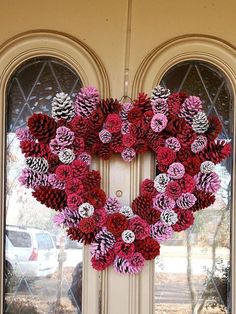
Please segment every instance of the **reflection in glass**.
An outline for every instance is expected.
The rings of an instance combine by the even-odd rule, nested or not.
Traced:
[[[216,171],[222,180],[222,189],[218,191],[215,203],[211,206],[195,214],[195,223],[188,231],[177,234],[170,240],[163,245],[160,257],[156,259],[155,268],[155,313],[182,314],[187,313],[211,314],[230,313],[230,221],[231,199],[231,187],[230,183],[232,170],[232,160],[228,160],[217,166]],[[161,84],[174,91],[184,91],[191,95],[199,95],[204,102],[204,109],[211,115],[217,115],[224,127],[220,138],[230,141],[232,137],[233,122],[232,117],[232,99],[227,81],[221,73],[211,65],[201,62],[191,62],[177,64],[164,75]]]
[[[17,313],[21,311],[32,314],[41,313],[81,313],[82,281],[82,248],[81,244],[66,239],[62,230],[54,225],[52,219],[55,213],[39,203],[32,197],[30,190],[26,189],[19,184],[17,179],[24,164],[24,159],[19,147],[19,143],[15,135],[16,129],[26,126],[27,118],[35,112],[41,112],[51,115],[51,100],[57,92],[63,91],[72,96],[81,88],[82,84],[77,74],[66,64],[56,59],[50,58],[36,58],[26,62],[15,72],[8,85],[7,102],[7,133],[6,142],[7,146],[6,157],[6,202],[5,263],[5,313]]]

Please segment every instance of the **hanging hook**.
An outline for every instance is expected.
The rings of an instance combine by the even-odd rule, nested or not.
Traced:
[[[123,102],[122,101],[124,102],[128,99],[131,103],[133,101],[132,98],[126,95],[123,95],[119,100],[119,102]]]

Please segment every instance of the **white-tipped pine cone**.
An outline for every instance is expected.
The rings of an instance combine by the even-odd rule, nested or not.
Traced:
[[[166,99],[168,98],[170,94],[170,90],[163,87],[159,85],[158,85],[152,90],[151,99],[153,100],[159,98]]]
[[[42,173],[47,173],[48,169],[48,163],[46,159],[42,157],[29,157],[27,158],[26,159],[26,163],[28,167],[34,171]]]
[[[193,118],[192,122],[192,126],[193,130],[197,133],[204,133],[208,130],[209,126],[209,121],[208,123],[207,115],[203,112],[198,112]]]
[[[173,225],[178,221],[178,217],[177,213],[172,210],[166,210],[162,212],[160,217],[161,221],[165,223],[165,224],[169,226]]]
[[[77,94],[75,102],[75,109],[77,114],[83,116],[83,117],[87,117],[91,115],[91,114],[96,108],[100,100],[99,94],[98,90],[94,87],[89,87],[82,88],[78,94]]]
[[[206,161],[202,163],[200,167],[201,172],[204,173],[209,173],[213,172],[215,168],[215,164],[211,161]]]
[[[184,102],[181,107],[179,115],[180,117],[185,119],[187,122],[191,124],[194,116],[199,112],[202,110],[202,102],[199,97],[195,96],[189,96]]]
[[[75,156],[74,152],[70,149],[63,149],[63,150],[59,152],[59,159],[62,163],[66,164],[70,164],[75,158]]]
[[[55,97],[53,98],[52,107],[52,116],[56,121],[60,119],[65,119],[69,121],[75,116],[75,109],[72,101],[68,95],[62,92],[61,93],[57,93]]]

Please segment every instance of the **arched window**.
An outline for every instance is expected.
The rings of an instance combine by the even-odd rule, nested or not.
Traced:
[[[31,59],[19,66],[10,79],[8,84],[6,102],[7,111],[6,136],[6,164],[5,203],[6,207],[5,248],[5,273],[6,277],[5,294],[5,313],[17,313],[22,306],[28,313],[36,313],[36,307],[42,312],[46,313],[59,311],[61,307],[65,313],[74,312],[81,310],[82,284],[82,250],[80,244],[67,240],[60,229],[54,226],[53,219],[54,213],[33,199],[30,191],[22,187],[17,179],[24,163],[24,158],[20,151],[19,144],[15,133],[17,129],[26,126],[28,117],[37,112],[51,114],[51,102],[56,93],[63,91],[73,97],[76,92],[82,87],[81,77],[67,64],[59,59],[48,57],[39,57]],[[78,265],[75,271],[77,276],[76,286],[70,290],[73,270]]]
[[[217,171],[222,181],[222,188],[217,194],[216,200],[213,205],[202,211],[195,213],[195,223],[188,231],[180,233],[162,246],[162,253],[155,265],[155,313],[204,313],[220,313],[222,308],[226,313],[230,313],[231,304],[230,295],[230,276],[231,234],[230,230],[231,218],[231,191],[232,157],[217,167]],[[220,119],[223,128],[220,138],[231,142],[233,134],[233,100],[231,87],[227,79],[219,69],[208,63],[200,61],[187,61],[178,64],[169,69],[162,78],[160,83],[172,91],[184,91],[191,95],[198,95],[203,101],[203,105],[208,115],[215,115]]]

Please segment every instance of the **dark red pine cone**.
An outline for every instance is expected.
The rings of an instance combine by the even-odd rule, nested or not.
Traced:
[[[193,157],[194,157],[194,155],[190,150],[186,149],[181,149],[181,150],[177,152],[177,160],[182,163],[182,162],[187,161]]]
[[[128,133],[126,134],[124,134],[122,138],[122,142],[125,147],[132,147],[136,142],[136,136],[132,135],[134,134]]]
[[[152,197],[148,195],[143,195],[139,196],[133,201],[131,206],[135,214],[136,214],[146,221],[150,224],[154,224],[155,223],[159,220],[160,216],[160,212],[152,207]]]
[[[99,105],[98,106],[101,110],[104,116],[106,116],[110,113],[119,113],[121,109],[121,105],[117,99],[109,98],[111,99],[102,99]]]
[[[70,123],[71,130],[74,132],[77,137],[82,137],[86,135],[88,131],[89,127],[89,122],[87,118],[80,116],[75,116]]]
[[[206,147],[202,152],[200,152],[199,156],[202,162],[206,160],[209,160],[215,163],[215,164],[219,163],[230,155],[231,151],[231,147],[230,144],[223,141],[218,140],[215,142],[209,142]]]
[[[183,92],[175,92],[177,93],[173,93],[169,96],[167,101],[169,114],[173,116],[174,116],[178,115],[181,106],[184,101],[187,97],[187,94]]]
[[[96,188],[91,191],[88,191],[88,196],[87,194],[88,202],[91,204],[96,208],[100,208],[104,207],[106,200],[106,196],[105,192],[101,189],[100,188]]]
[[[142,182],[141,187],[141,193],[142,195],[146,195],[152,198],[156,196],[157,192],[157,191],[154,186],[154,181],[149,179],[146,179]]]
[[[135,107],[131,109],[128,114],[128,120],[130,123],[134,123],[136,125],[142,118],[142,114],[143,116],[142,110],[136,107]]]
[[[208,207],[213,204],[214,204],[215,200],[215,195],[211,193],[202,191],[195,191],[194,194],[196,196],[197,200],[195,204],[191,207],[191,211],[195,212]]]
[[[72,240],[76,240],[85,244],[91,244],[95,239],[96,234],[98,231],[98,229],[95,229],[94,232],[88,233],[84,233],[80,231],[78,227],[74,228],[69,228],[66,230],[68,237]]]
[[[136,240],[135,243],[136,252],[138,252],[142,254],[146,261],[147,260],[151,260],[153,259],[160,254],[160,244],[153,239],[154,238],[148,237],[143,240]]]
[[[70,128],[70,123],[65,119],[60,119],[55,123],[57,124],[57,128],[64,126],[68,128]]]
[[[186,125],[184,129],[179,130],[179,132],[177,136],[177,138],[179,141],[182,147],[186,147],[190,146],[192,142],[196,139],[196,134],[193,130],[189,125]]]
[[[115,152],[117,153],[121,153],[125,148],[125,147],[122,142],[122,137],[121,133],[116,133],[112,135],[112,140],[110,144],[111,145],[111,149]]]
[[[113,263],[115,258],[115,255],[113,250],[109,250],[106,255],[100,256],[97,260],[94,255],[91,260],[92,266],[92,267],[98,271],[104,270],[105,269]]]
[[[21,141],[20,143],[20,147],[22,152],[25,156],[26,157],[43,157],[47,159],[51,154],[51,153],[50,149],[48,145],[43,143],[37,143],[33,141]]]
[[[29,118],[28,123],[28,125],[30,132],[39,142],[44,143],[49,143],[51,139],[55,137],[57,125],[54,119],[46,115],[42,114],[34,114]]]
[[[109,231],[116,236],[120,236],[123,231],[127,228],[128,224],[128,222],[126,218],[123,214],[119,213],[115,213],[113,214],[112,214],[107,217],[106,226],[108,231]]]
[[[152,150],[156,152],[157,151],[159,147],[164,147],[165,145],[165,140],[160,134],[155,132],[151,129],[150,128],[147,134],[146,140],[148,145]]]
[[[185,128],[187,124],[185,120],[181,118],[173,118],[169,120],[167,125],[164,131],[165,131],[165,133],[175,137],[176,136],[179,134],[180,130],[184,129]]]
[[[185,168],[185,172],[191,176],[193,176],[197,174],[200,170],[201,162],[200,158],[198,156],[194,156],[185,161],[183,161],[183,164]]]
[[[143,92],[138,94],[138,98],[134,100],[133,105],[134,103],[134,107],[136,107],[142,111],[144,114],[144,112],[152,110],[150,99],[147,94],[146,94]]]
[[[110,159],[111,155],[112,157],[112,151],[110,143],[106,144],[101,143],[101,144],[98,145],[100,146],[98,151],[99,152],[97,152],[100,158],[104,159],[102,160],[106,160]]]
[[[32,192],[33,197],[37,199],[36,200],[42,204],[46,205],[46,206],[56,210],[62,210],[65,206],[66,208],[66,199],[67,199],[65,191],[60,189],[54,189],[47,186],[48,187],[38,187],[34,189],[36,190]]]
[[[67,195],[76,193],[77,194],[81,197],[84,192],[84,186],[81,180],[77,179],[68,178],[70,179],[66,180],[65,189],[65,191]]]
[[[99,172],[100,171],[91,170],[83,180],[83,184],[85,188],[90,190],[95,188],[99,188],[100,186],[101,180],[101,176]]]
[[[175,161],[176,155],[174,151],[168,147],[159,147],[159,149],[157,149],[157,153],[156,156],[158,164],[160,164],[166,166],[170,165],[171,164]]]
[[[218,116],[210,116],[209,118],[208,116],[209,127],[207,131],[204,134],[210,141],[214,141],[217,137],[222,131],[222,127],[221,123],[217,117]]]
[[[88,151],[92,151],[93,147],[93,145],[97,143],[99,138],[98,135],[98,133],[92,133],[88,134],[88,135],[85,140],[85,150]]]
[[[191,210],[188,210],[176,208],[175,211],[176,212],[178,216],[178,220],[177,223],[172,226],[173,230],[177,232],[179,232],[188,229],[194,222],[194,218],[193,214]]]
[[[75,137],[72,145],[72,148],[76,155],[78,155],[83,152],[84,152],[85,145],[84,140],[82,137]]]
[[[52,173],[55,172],[56,169],[60,163],[60,161],[58,157],[59,156],[51,153],[47,158],[48,163],[49,167],[49,170],[48,171]]]
[[[93,112],[90,117],[89,122],[89,127],[94,130],[99,130],[101,129],[103,124],[105,120],[105,118],[101,109],[99,108]]]

